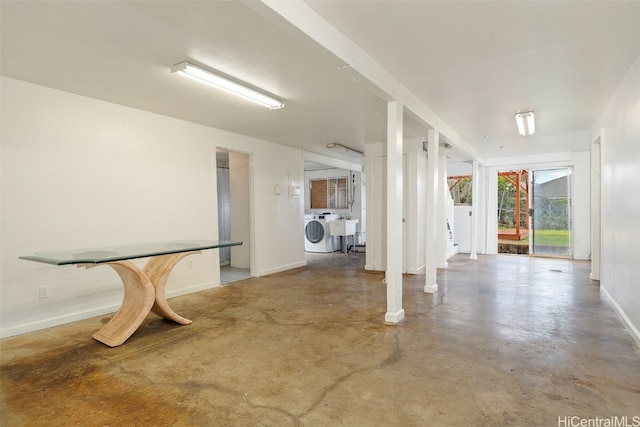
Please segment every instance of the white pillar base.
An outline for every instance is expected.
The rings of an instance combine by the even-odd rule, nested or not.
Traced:
[[[395,313],[391,313],[387,312],[385,315],[385,322],[394,324],[398,323],[405,317],[405,313],[404,309],[400,309],[399,311]]]
[[[469,257],[469,259],[473,260],[477,260],[478,259],[477,254],[471,254]]]
[[[437,268],[439,268],[443,269],[448,268],[448,264],[449,263],[446,262],[438,264]]]
[[[425,293],[436,293],[438,290],[438,285],[436,284],[432,284],[434,285],[425,285],[424,290]]]

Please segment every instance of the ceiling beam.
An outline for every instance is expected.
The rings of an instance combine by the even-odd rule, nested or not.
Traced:
[[[358,81],[365,80],[368,88],[386,101],[397,101],[404,105],[406,112],[428,128],[435,129],[441,134],[457,149],[473,159],[478,159],[477,150],[461,137],[430,109],[416,96],[397,80],[392,74],[379,64],[367,53],[339,31],[301,0],[284,1],[280,0],[261,0],[264,4],[330,52],[345,62],[344,70],[352,70],[356,73]]]

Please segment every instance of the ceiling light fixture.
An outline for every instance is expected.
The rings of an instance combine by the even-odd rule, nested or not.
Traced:
[[[533,110],[528,112],[520,113],[515,114],[518,130],[520,135],[525,136],[529,136],[535,134],[535,123]]]
[[[356,150],[338,143],[329,143],[325,146],[328,148],[332,148],[330,149],[336,148],[340,149],[346,153],[347,154],[362,156],[363,152]]]
[[[171,69],[171,73],[178,73],[221,89],[250,100],[254,102],[272,109],[279,109],[285,107],[282,101],[258,91],[243,84],[234,81],[226,77],[193,65],[186,61],[175,65]]]

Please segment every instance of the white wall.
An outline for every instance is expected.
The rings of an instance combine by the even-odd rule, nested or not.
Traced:
[[[458,206],[454,206],[454,244],[458,246],[458,253],[471,253],[471,231],[472,224],[471,217],[472,207],[467,205],[462,205]]]
[[[406,220],[403,224],[403,271],[412,274],[416,274],[423,270],[426,257],[425,249],[426,205],[426,155],[422,150],[422,142],[415,140],[405,140],[403,144],[404,159],[403,164],[404,169],[403,192],[403,216]],[[365,162],[367,227],[366,270],[385,271],[386,265],[386,145],[381,143],[370,143],[366,145]]]
[[[640,68],[640,56],[631,67],[593,129],[592,141],[600,137],[601,161],[601,264],[600,278],[601,288],[611,299],[614,305],[629,327],[640,345],[640,258],[638,254],[638,246],[640,239]]]
[[[273,186],[278,183],[285,189],[291,177],[303,181],[302,151],[291,148],[3,77],[1,81],[1,220],[0,335],[8,336],[114,311],[120,304],[122,293],[119,277],[108,266],[85,270],[70,266],[58,267],[21,260],[17,257],[37,252],[173,239],[217,239],[217,217],[215,145],[252,154],[253,163],[252,204],[256,212],[253,239],[256,276],[304,265],[303,208],[301,199],[273,195]],[[187,268],[185,263],[178,264],[168,283],[168,297],[219,285],[218,251],[212,250],[192,257],[193,268]],[[39,285],[49,285],[50,298],[38,299]],[[280,248],[272,250],[276,241]]]
[[[381,144],[366,144],[365,176],[367,181],[366,194],[366,200],[367,222],[366,227],[367,243],[365,268],[368,270],[385,271],[386,267],[386,236],[387,231],[386,214],[387,209],[386,186],[386,152]]]
[[[583,260],[589,260],[591,252],[591,193],[590,195],[591,172],[590,151],[571,152],[571,162],[573,166],[573,177],[572,181],[573,185],[573,255],[574,259]]]
[[[472,176],[472,163],[466,162],[454,161],[456,162],[447,162],[447,176]]]

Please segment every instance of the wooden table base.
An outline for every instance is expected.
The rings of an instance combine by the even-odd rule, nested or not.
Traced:
[[[193,322],[177,314],[170,308],[165,298],[165,289],[167,280],[174,266],[183,258],[189,255],[200,253],[200,251],[188,252],[156,256],[151,258],[142,270],[130,261],[117,261],[105,263],[113,268],[121,278],[124,288],[124,297],[120,309],[108,323],[93,335],[93,338],[111,347],[122,345],[137,329],[144,320],[150,311],[162,317],[183,325],[191,324]],[[93,267],[97,264],[83,264],[78,267]]]

